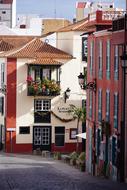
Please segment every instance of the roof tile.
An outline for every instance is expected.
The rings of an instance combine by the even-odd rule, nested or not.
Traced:
[[[1,56],[9,57],[24,58],[47,58],[64,59],[71,59],[73,58],[72,55],[69,54],[50,45],[42,41],[38,38],[34,38],[34,39],[23,46],[15,49],[13,49],[5,53],[1,54],[0,55]]]

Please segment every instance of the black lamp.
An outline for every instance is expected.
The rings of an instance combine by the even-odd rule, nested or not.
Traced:
[[[4,94],[6,94],[6,85],[2,85],[1,89],[0,87],[0,92]]]
[[[83,89],[85,90],[88,89],[95,91],[96,91],[96,79],[95,79],[92,81],[88,83],[87,82],[85,78],[86,78],[85,75],[84,76],[81,72],[80,75],[78,77],[79,84],[82,90]]]
[[[78,81],[81,88],[82,89],[84,89],[84,85],[85,79],[84,81],[84,76],[81,72],[80,75],[78,77]]]
[[[68,87],[64,93],[64,100],[66,104],[66,100],[70,97],[70,93],[71,91]]]

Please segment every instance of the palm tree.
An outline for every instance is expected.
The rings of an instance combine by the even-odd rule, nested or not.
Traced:
[[[84,107],[85,108],[80,108],[73,105],[70,105],[70,110],[69,111],[71,115],[72,113],[73,118],[76,119],[77,119],[77,133],[78,135],[79,127],[79,123],[80,121],[85,122],[86,120],[86,108]],[[76,152],[79,152],[79,137],[77,137]]]

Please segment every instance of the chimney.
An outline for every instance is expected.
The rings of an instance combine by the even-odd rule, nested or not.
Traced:
[[[84,19],[84,9],[86,5],[86,2],[76,2],[76,21],[80,21],[80,20]]]

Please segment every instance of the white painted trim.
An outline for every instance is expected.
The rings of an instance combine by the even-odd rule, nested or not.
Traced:
[[[101,31],[95,32],[93,33],[95,37],[106,36],[107,35],[111,35],[113,33],[107,30],[103,30]]]
[[[12,132],[12,131],[16,131],[16,128],[7,128],[7,131]]]

